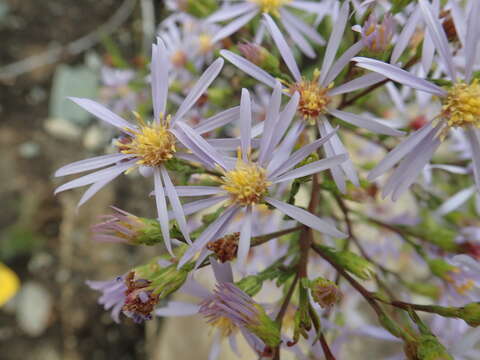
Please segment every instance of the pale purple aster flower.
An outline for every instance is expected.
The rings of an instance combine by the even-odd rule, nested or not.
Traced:
[[[270,349],[254,334],[255,330],[259,330],[264,333],[266,326],[275,326],[272,320],[266,315],[265,310],[248,295],[231,282],[219,282],[212,294],[208,297],[200,304],[199,313],[206,319],[208,323],[214,325],[223,324],[221,325],[230,324],[231,328],[240,330],[251,347],[260,354],[266,355]],[[274,332],[265,338],[275,343],[280,341],[279,335]],[[265,325],[265,319],[269,319],[269,324]]]
[[[113,319],[116,323],[120,323],[120,314],[125,303],[126,297],[127,286],[125,284],[124,276],[120,276],[110,281],[86,281],[86,283],[91,289],[99,291],[103,294],[98,298],[98,303],[104,306],[105,310],[111,310],[111,315]]]
[[[311,58],[316,57],[315,52],[309,42],[309,40],[315,44],[321,45],[325,42],[319,33],[312,27],[306,23],[297,15],[299,10],[311,14],[322,14],[329,9],[327,2],[302,1],[298,0],[237,0],[230,6],[225,6],[208,17],[206,22],[217,23],[226,21],[230,22],[220,29],[213,39],[213,43],[233,34],[247,24],[259,14],[268,14],[276,17],[281,24],[295,45],[307,56]],[[260,42],[264,32],[264,24],[257,30],[256,42]]]
[[[192,278],[189,278],[178,292],[183,293],[193,298],[193,302],[175,301],[169,301],[166,306],[157,308],[154,313],[160,317],[172,317],[197,315],[203,303],[212,296],[212,292],[208,290]],[[222,318],[218,321],[209,323],[215,331],[209,356],[210,360],[218,360],[221,343],[224,339],[227,339],[234,353],[239,354],[236,339],[237,334],[241,332],[254,351],[258,351],[263,349],[263,343],[251,334],[242,330],[235,324],[227,318]],[[215,276],[215,280],[219,283],[229,283],[233,285],[233,275],[230,263],[220,263],[210,256],[210,261]]]
[[[269,15],[264,15],[267,27],[276,45],[294,80],[286,90],[291,94],[298,91],[300,98],[298,112],[305,120],[317,122],[320,134],[324,137],[333,130],[327,115],[333,116],[353,125],[367,129],[376,133],[394,136],[402,135],[403,132],[393,129],[388,126],[378,122],[371,118],[335,109],[331,100],[334,96],[358,90],[382,80],[383,76],[376,74],[367,74],[336,87],[331,84],[355,55],[364,47],[363,41],[359,40],[342,54],[338,60],[334,62],[336,54],[339,48],[348,18],[349,12],[349,4],[347,0],[341,8],[340,13],[329,40],[321,69],[315,72],[313,79],[309,80],[303,78],[293,55],[282,34]],[[273,88],[276,82],[275,78],[262,69],[245,59],[227,50],[222,50],[221,54],[230,62],[262,83]],[[358,186],[359,182],[357,173],[350,159],[340,165],[332,168],[332,175],[337,185],[342,192],[346,192],[346,185],[345,176],[354,184]],[[338,135],[334,134],[325,146],[326,156],[333,156],[348,153]]]
[[[131,69],[118,69],[106,66],[102,66],[101,71],[101,78],[102,86],[100,90],[99,96],[103,103],[107,104],[115,113],[120,114],[132,111],[136,106],[145,96],[144,92],[133,91],[129,85],[136,75],[135,71]]]
[[[166,247],[171,254],[171,247],[166,197],[168,198],[173,210],[174,217],[178,222],[180,229],[186,240],[190,242],[189,233],[181,204],[164,163],[174,158],[191,160],[192,156],[179,148],[173,128],[184,121],[185,116],[208,87],[215,79],[223,67],[223,59],[217,59],[203,74],[179,107],[175,115],[171,116],[166,113],[168,92],[170,62],[167,57],[167,52],[162,40],[158,38],[158,45],[153,45],[151,70],[152,74],[152,97],[154,118],[150,124],[138,117],[139,125],[134,125],[112,112],[102,105],[92,100],[79,98],[69,98],[74,102],[98,118],[116,127],[122,132],[122,136],[116,143],[119,153],[100,156],[72,163],[57,170],[55,176],[64,176],[97,169],[104,168],[66,183],[56,189],[55,193],[87,185],[91,185],[80,200],[78,206],[83,204],[102,188],[119,175],[129,170],[139,167],[145,175],[153,173],[154,180],[155,195],[158,217]],[[222,124],[228,110],[200,124],[197,128],[197,135],[211,130]]]
[[[417,77],[406,71],[396,66],[371,59],[363,58],[354,58],[358,66],[381,74],[393,80],[439,97],[442,104],[442,110],[435,120],[429,123],[413,133],[385,157],[369,175],[370,181],[385,173],[399,163],[383,190],[383,197],[390,195],[394,201],[410,187],[422,170],[432,157],[442,140],[448,133],[448,129],[460,127],[464,129],[473,154],[474,178],[478,189],[480,185],[480,144],[478,127],[480,126],[480,85],[477,80],[472,80],[472,69],[475,59],[478,42],[476,40],[480,32],[479,25],[475,17],[480,11],[480,2],[476,2],[467,22],[466,57],[466,68],[461,80],[457,76],[457,72],[453,64],[452,58],[446,36],[429,3],[424,0],[420,0],[419,4],[436,48],[439,52],[444,68],[453,85],[446,90],[424,79]]]
[[[240,151],[236,160],[221,154],[212,146],[195,133],[187,124],[179,123],[179,131],[175,130],[177,136],[196,156],[223,173],[219,186],[199,187],[177,187],[178,196],[191,196],[214,195],[214,196],[184,205],[185,213],[191,214],[216,204],[227,203],[227,208],[202,234],[186,252],[178,264],[182,266],[199,251],[205,248],[208,242],[222,237],[229,221],[240,211],[245,212],[238,248],[237,256],[241,268],[245,262],[250,245],[252,226],[253,207],[265,202],[303,224],[315,230],[337,237],[346,236],[330,224],[300,208],[275,199],[268,196],[272,187],[278,184],[320,172],[338,165],[347,160],[347,154],[336,155],[295,168],[298,164],[330,139],[336,131],[329,132],[326,136],[303,147],[291,154],[298,137],[305,125],[302,121],[294,124],[286,135],[285,134],[293,118],[298,105],[299,94],[295,93],[284,109],[280,111],[282,93],[281,84],[277,82],[271,98],[260,142],[256,162],[252,158],[251,150],[252,146],[251,131],[252,112],[249,92],[243,88],[240,109]]]
[[[176,16],[165,19],[159,26],[158,36],[163,39],[173,67],[173,71],[179,76],[181,80],[187,80],[191,77],[186,65],[189,63],[193,64],[196,70],[200,70],[205,63],[209,64],[213,61],[214,50],[219,49],[220,43],[212,40],[219,29],[218,25],[206,23],[186,14],[176,14]]]
[[[365,45],[370,51],[377,52],[382,52],[386,51],[391,43],[392,38],[394,33],[394,23],[393,16],[388,13],[384,15],[383,22],[379,23],[376,15],[372,14],[365,23],[362,28],[361,35]]]

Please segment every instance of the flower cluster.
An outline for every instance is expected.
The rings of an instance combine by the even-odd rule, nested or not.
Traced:
[[[137,112],[120,114],[91,99],[71,98],[73,102],[119,131],[106,154],[72,163],[57,170],[55,177],[91,172],[58,186],[56,193],[89,185],[79,202],[79,207],[118,176],[138,170],[143,177],[152,178],[153,188],[144,194],[155,199],[156,219],[137,216],[116,208],[92,228],[94,240],[153,247],[156,258],[108,282],[88,281],[89,287],[102,292],[99,301],[118,323],[121,313],[139,323],[157,316],[201,315],[216,332],[211,358],[218,354],[219,339],[228,338],[235,351],[234,338],[240,333],[257,355],[279,359],[281,351],[292,351],[300,358],[343,358],[351,337],[366,336],[402,344],[408,359],[478,358],[478,331],[467,349],[452,345],[451,335],[438,331],[438,316],[461,325],[463,333],[480,323],[479,201],[473,207],[469,200],[480,191],[480,59],[478,51],[480,0],[361,1],[357,0],[240,0],[234,1],[186,0],[166,3],[168,10],[158,28],[147,78],[142,94],[150,91],[151,99],[130,95],[128,109],[136,104]],[[205,273],[205,268],[214,270],[216,287],[207,290],[194,275]],[[357,303],[364,301],[374,310],[369,319],[360,319]],[[194,296],[194,304],[169,299],[177,292]],[[138,77],[137,71],[122,74],[121,87]],[[431,305],[415,304],[416,296],[430,298]],[[421,312],[437,314],[432,322],[419,316]],[[252,298],[267,291],[266,302]],[[126,106],[114,106],[121,113]]]

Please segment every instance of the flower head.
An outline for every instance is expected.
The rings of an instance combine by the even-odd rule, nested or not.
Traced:
[[[227,21],[229,23],[222,27],[215,35],[212,41],[215,42],[225,38],[233,34],[246,25],[260,14],[269,15],[274,16],[282,25],[290,36],[296,46],[307,56],[311,58],[316,57],[315,52],[309,41],[319,45],[324,44],[324,40],[314,27],[306,23],[296,14],[299,10],[305,13],[322,14],[328,9],[328,4],[311,1],[285,0],[240,0],[235,4],[223,7],[207,18],[207,22],[216,23]],[[262,42],[259,37],[257,43]],[[262,29],[259,34],[263,33]]]
[[[55,176],[63,176],[96,169],[97,171],[66,183],[56,189],[55,193],[82,186],[91,185],[80,200],[79,205],[83,204],[102,188],[115,178],[124,172],[140,167],[147,169],[146,173],[153,173],[157,210],[165,246],[172,253],[169,231],[169,220],[166,199],[167,195],[174,210],[174,216],[178,222],[181,231],[187,242],[191,242],[184,213],[165,164],[178,155],[177,140],[174,129],[176,125],[182,121],[187,113],[195,104],[209,86],[215,79],[223,66],[223,59],[218,59],[211,65],[207,69],[190,91],[190,93],[180,105],[174,116],[166,115],[170,64],[164,42],[159,38],[157,45],[153,45],[151,71],[153,114],[153,120],[148,123],[137,115],[138,125],[134,125],[115,114],[100,104],[88,99],[72,98],[70,99],[100,119],[117,127],[124,134],[115,142],[120,153],[91,158],[70,164],[57,170]],[[219,114],[219,121],[225,118],[224,114]],[[217,128],[210,124],[209,130]]]
[[[354,58],[360,67],[377,72],[391,79],[418,90],[438,97],[442,104],[442,110],[434,120],[413,133],[374,168],[369,175],[369,180],[372,180],[399,164],[388,181],[383,192],[383,197],[391,194],[394,201],[411,186],[447,135],[451,128],[461,127],[465,130],[467,139],[472,149],[474,173],[477,189],[480,189],[480,141],[478,137],[478,124],[480,124],[480,102],[478,98],[480,87],[477,80],[473,78],[473,66],[476,61],[476,51],[478,43],[475,39],[480,35],[480,30],[476,23],[476,17],[480,11],[480,2],[474,1],[467,23],[469,36],[465,41],[466,47],[465,70],[461,81],[458,76],[445,32],[441,25],[436,12],[427,0],[419,0],[419,5],[434,45],[438,51],[446,73],[454,85],[446,89],[393,65],[384,63],[373,59],[361,58]]]
[[[215,194],[211,202],[207,202],[207,207],[217,203],[228,202],[226,210],[212,223],[186,252],[178,264],[181,266],[214,239],[221,238],[225,233],[228,222],[238,213],[244,212],[238,245],[238,261],[243,267],[249,250],[255,207],[265,202],[296,220],[322,232],[338,237],[345,236],[331,225],[302,209],[275,199],[269,196],[269,189],[279,184],[300,177],[304,177],[340,164],[346,160],[346,155],[340,155],[310,163],[296,168],[302,161],[328,141],[335,132],[331,132],[324,137],[303,147],[291,154],[299,134],[304,125],[298,122],[287,134],[288,126],[292,119],[299,101],[298,93],[293,94],[292,98],[280,115],[280,107],[282,92],[281,85],[277,82],[269,104],[259,148],[255,155],[251,153],[252,145],[251,132],[252,112],[249,92],[243,88],[240,108],[241,144],[236,162],[233,164],[230,158],[219,153],[212,145],[201,141],[187,125],[181,124],[185,137],[184,145],[200,158],[205,158],[212,168],[220,169],[224,175],[221,179],[216,191],[209,187],[205,189],[206,194]]]
[[[377,18],[375,14],[372,14],[365,23],[361,30],[362,39],[365,45],[370,51],[375,52],[382,52],[386,51],[391,42],[393,36],[394,26],[394,21],[392,15],[388,14],[385,15],[382,23],[379,23]]]
[[[248,329],[262,340],[267,346],[274,347],[280,343],[280,333],[278,328],[274,321],[266,314],[264,309],[251,298],[232,283],[219,283],[214,291],[213,295],[202,302],[199,313],[203,315],[211,325],[221,328],[224,333],[229,334],[234,331],[235,327]]]

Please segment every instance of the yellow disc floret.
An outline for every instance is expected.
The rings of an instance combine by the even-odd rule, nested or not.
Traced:
[[[442,112],[442,116],[447,120],[449,127],[464,127],[470,125],[480,127],[480,87],[478,80],[474,80],[470,85],[463,83],[457,83],[450,89],[447,96],[443,101]]]
[[[279,16],[279,9],[285,5],[291,2],[293,0],[249,0],[254,3],[255,3],[260,7],[262,12],[270,14],[277,16]]]
[[[260,203],[268,192],[268,188],[271,184],[267,179],[267,175],[266,170],[253,163],[247,163],[241,160],[238,160],[235,169],[226,172],[222,179],[222,188],[228,192],[231,196],[233,201],[243,206],[251,205]]]
[[[328,93],[329,87],[323,88],[319,86],[318,79],[320,74],[319,71],[315,71],[312,80],[304,80],[291,84],[288,91],[292,94],[296,92],[300,93],[300,99],[298,107],[298,112],[302,115],[305,120],[313,121],[321,115],[326,113],[327,107],[331,100],[327,93]]]
[[[139,125],[138,130],[130,131],[132,133],[132,137],[126,140],[118,141],[117,145],[122,153],[134,155],[138,157],[138,161],[137,164],[141,165],[152,166],[150,167],[158,166],[164,162],[170,160],[173,156],[176,150],[175,145],[176,141],[174,135],[169,131],[168,127],[169,117],[166,118],[166,121],[162,121],[158,123],[147,124],[136,114]]]

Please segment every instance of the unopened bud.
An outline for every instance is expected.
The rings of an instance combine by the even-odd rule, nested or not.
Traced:
[[[410,349],[415,351],[410,351],[409,355],[409,359],[416,360],[453,360],[453,357],[448,353],[446,349],[433,334],[421,334],[415,343]]]
[[[138,217],[120,209],[112,207],[115,211],[115,214],[103,216],[104,221],[98,224],[94,225],[91,229],[93,233],[93,239],[97,241],[114,242],[120,242],[135,245],[152,245],[164,242],[159,223],[156,220]]]
[[[183,6],[183,10],[187,12],[187,13],[196,17],[202,18],[206,17],[214,12],[218,7],[218,2],[215,0],[180,0]]]
[[[460,317],[468,324],[473,327],[477,327],[480,326],[480,303],[476,302],[478,303],[470,303],[460,309]]]
[[[252,43],[244,43],[238,45],[239,50],[245,58],[268,72],[277,73],[279,68],[279,60],[274,56],[266,49],[258,44]]]

